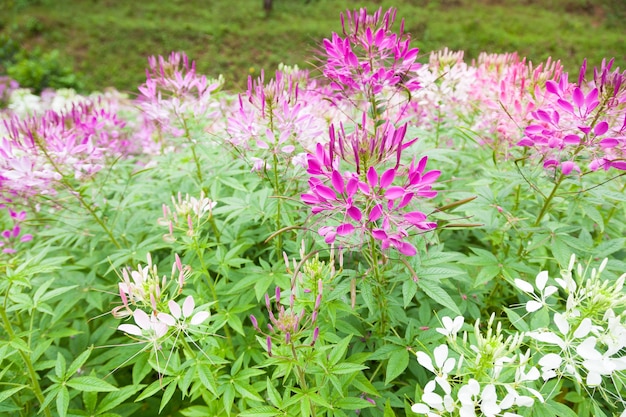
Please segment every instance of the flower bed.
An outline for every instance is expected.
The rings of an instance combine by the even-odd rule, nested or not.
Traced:
[[[341,15],[342,30],[324,41],[319,58],[322,76],[313,79],[308,71],[284,65],[271,77],[250,78],[247,90],[237,95],[220,90],[224,80],[200,75],[184,53],[150,58],[147,79],[133,100],[114,91],[84,97],[67,90],[48,91],[37,97],[7,81],[2,93],[9,106],[1,113],[0,182],[2,241],[0,412],[10,415],[141,415],[340,416],[344,415],[511,416],[623,416],[626,402],[626,315],[625,270],[626,75],[607,61],[570,77],[555,60],[533,65],[515,54],[483,55],[473,63],[464,63],[462,52],[439,51],[425,64],[417,63],[418,50],[391,9],[370,14],[364,8]]]

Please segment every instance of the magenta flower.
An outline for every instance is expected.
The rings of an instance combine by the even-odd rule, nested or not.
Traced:
[[[415,248],[406,240],[409,235],[408,229],[415,228],[422,232],[435,229],[436,223],[428,221],[426,214],[419,211],[411,211],[407,209],[415,197],[432,198],[438,193],[432,189],[432,183],[440,176],[440,171],[429,171],[424,173],[427,157],[422,158],[417,164],[413,161],[408,167],[390,168],[381,173],[371,166],[362,180],[356,173],[347,172],[343,175],[333,168],[329,178],[318,167],[318,159],[311,156],[312,165],[308,172],[320,172],[321,175],[311,177],[309,181],[309,193],[301,194],[302,201],[311,206],[313,215],[323,214],[328,217],[330,222],[317,230],[327,243],[333,243],[338,237],[346,243],[350,242],[349,236],[357,235],[356,244],[363,244],[369,235],[382,243],[382,249],[393,247],[403,254],[410,256],[417,254]]]
[[[17,212],[1,204],[0,208],[6,208],[11,219],[12,225],[0,233],[0,248],[2,248],[2,253],[12,254],[17,253],[16,247],[18,247],[19,243],[30,242],[33,238],[33,234],[22,234],[22,230],[20,223],[26,219],[26,211]]]
[[[570,83],[566,73],[558,81],[548,80],[545,85],[547,100],[541,108],[531,112],[532,121],[525,129],[525,135],[517,144],[521,146],[534,148],[542,159],[544,168],[559,168],[564,175],[570,175],[573,171],[582,172],[578,161],[588,161],[588,169],[594,171],[600,168],[626,170],[626,87],[625,82],[626,72],[611,71],[612,61],[607,64],[603,61],[601,70],[594,69],[594,81],[587,83],[583,82],[587,63],[583,63],[577,83]]]
[[[365,8],[353,12],[349,11],[341,15],[344,38],[333,32],[331,39],[324,39],[323,44],[326,54],[326,62],[323,68],[323,73],[331,82],[331,87],[344,93],[359,91],[367,95],[378,94],[385,88],[402,84],[410,91],[418,90],[419,86],[414,73],[420,66],[416,61],[419,49],[409,47],[410,39],[403,33],[404,21],[401,22],[399,34],[391,32],[390,28],[395,20],[396,10],[391,8],[382,16],[382,8],[372,15],[368,15]]]

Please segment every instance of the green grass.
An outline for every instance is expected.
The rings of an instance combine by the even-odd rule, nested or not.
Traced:
[[[503,0],[420,0],[372,1],[334,0],[274,0],[274,11],[266,17],[261,0],[182,0],[131,2],[124,0],[22,0],[0,19],[1,30],[28,48],[57,49],[82,77],[87,90],[97,90],[109,86],[133,92],[144,81],[147,56],[184,50],[195,61],[200,71],[211,76],[224,75],[229,88],[237,90],[244,88],[248,74],[258,75],[262,68],[271,73],[280,62],[302,66],[313,65],[313,54],[322,39],[340,29],[339,12],[366,6],[370,9],[393,6],[398,8],[398,17],[406,19],[406,28],[413,36],[412,45],[419,47],[425,60],[429,51],[446,47],[465,50],[468,61],[482,52],[518,52],[537,63],[550,56],[561,60],[569,71],[576,72],[583,58],[588,57],[591,66],[598,64],[603,57],[615,57],[618,65],[625,67],[626,49],[622,20],[615,18],[625,11],[618,0],[604,0],[604,8],[584,0],[523,1]]]

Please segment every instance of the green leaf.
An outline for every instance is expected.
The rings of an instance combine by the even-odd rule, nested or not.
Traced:
[[[341,409],[354,410],[362,409],[372,407],[375,405],[362,398],[347,397],[345,398],[341,398],[334,403],[334,406]]]
[[[56,403],[57,411],[60,417],[64,417],[67,415],[67,411],[69,406],[69,401],[70,399],[68,390],[65,386],[61,386],[61,387],[56,398]]]
[[[239,417],[273,417],[283,415],[282,411],[276,408],[269,406],[260,406],[262,407],[257,407],[243,412],[238,414]]]
[[[94,415],[97,403],[98,396],[97,392],[90,392],[86,391],[84,392],[83,393],[83,403],[86,410],[89,414],[87,415]]]
[[[396,417],[396,416],[391,406],[390,400],[388,398],[385,404],[384,414],[383,417]]]
[[[266,380],[266,388],[267,396],[269,400],[273,405],[277,407],[281,407],[282,405],[282,397],[281,399],[280,394],[278,391],[273,385],[269,376]]]
[[[254,388],[249,385],[236,382],[233,384],[235,389],[243,398],[247,398],[253,400],[263,402],[263,400],[254,389]]]
[[[64,379],[64,378],[66,371],[66,363],[65,359],[62,354],[58,351],[55,366],[55,375],[60,379]]]
[[[86,361],[90,355],[92,350],[92,346],[89,349],[82,353],[72,362],[67,371],[67,374],[70,376],[74,375],[78,370]]]
[[[404,308],[408,307],[417,292],[418,288],[417,283],[411,279],[406,279],[403,283],[402,288],[403,300],[403,304]]]
[[[0,403],[1,403],[12,396],[16,393],[23,389],[28,387],[25,385],[21,385],[23,386],[14,387],[10,389],[0,392]]]
[[[159,412],[160,413],[170,400],[176,390],[177,384],[173,383],[170,383],[167,387],[162,397],[160,405]]]
[[[183,416],[188,417],[204,417],[209,416],[211,412],[210,408],[206,406],[195,405],[190,407],[180,410],[180,412]]]
[[[367,366],[362,365],[353,363],[343,362],[344,363],[339,363],[331,367],[331,372],[336,375],[345,374],[349,374],[354,373],[367,368]]]
[[[118,388],[99,378],[92,376],[81,376],[68,380],[66,384],[72,388],[82,391],[105,392],[109,392],[118,390]]]
[[[427,279],[421,279],[419,282],[419,288],[430,298],[440,304],[450,309],[458,315],[462,315],[462,314],[457,305],[448,294],[445,290],[441,288],[440,284],[438,282],[434,282]]]
[[[138,392],[142,388],[146,385],[133,385],[131,386],[125,386],[116,391],[110,392],[105,395],[98,406],[96,412],[97,414],[101,414],[112,409],[117,406],[121,404],[126,400]]]
[[[385,382],[386,386],[388,384],[404,372],[404,370],[408,367],[409,361],[409,353],[407,349],[403,347],[401,347],[396,350],[392,352],[389,358],[386,371]]]
[[[518,330],[523,332],[527,332],[530,331],[529,327],[528,325],[520,315],[513,310],[505,307],[503,307],[512,325]]]
[[[213,394],[217,397],[217,392],[215,384],[215,379],[210,367],[203,363],[199,363],[196,367],[198,376],[200,381],[202,385],[206,388]]]
[[[347,350],[349,343],[352,338],[352,335],[349,335],[343,339],[334,346],[333,347],[328,357],[328,360],[331,365],[337,364],[344,356]]]
[[[546,402],[546,406],[556,415],[560,417],[578,417],[578,414],[570,408],[565,405],[552,400]],[[601,413],[597,415],[602,415]]]
[[[175,379],[172,377],[166,377],[155,381],[146,388],[139,397],[135,399],[135,402],[139,402],[155,394],[163,389]]]

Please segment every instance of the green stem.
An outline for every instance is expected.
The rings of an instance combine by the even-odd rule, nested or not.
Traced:
[[[555,195],[557,190],[564,179],[564,175],[561,174],[555,184],[551,192],[545,200],[540,212],[535,221],[533,226],[536,227],[539,225],[542,219],[547,212],[552,201]]]
[[[209,271],[204,261],[203,251],[200,248],[198,242],[197,237],[194,236],[194,243],[196,255],[199,259],[201,265],[202,271],[206,276],[208,285],[211,291],[211,293],[215,302],[215,306],[219,311],[219,298],[216,290],[217,278],[213,280]],[[232,352],[235,352],[234,347],[231,335],[228,326],[224,326],[225,334],[227,340]]]
[[[280,196],[281,196],[281,191],[278,174],[278,159],[276,154],[274,154],[273,159],[274,167],[273,165],[274,177],[274,191],[276,195],[277,204],[277,208],[275,221],[276,225],[276,230],[280,230],[282,228],[281,215],[281,206],[282,204]],[[277,259],[281,259],[282,255],[282,235],[278,235],[276,241],[276,255]]]
[[[303,390],[308,391],[309,390],[307,382],[306,383],[305,373],[299,364],[296,367],[296,373],[300,384]],[[316,417],[315,405],[309,397],[308,399],[309,403],[312,417]],[[294,345],[291,343],[290,345],[295,362],[298,363],[298,356]]]
[[[195,144],[191,137],[187,124],[185,119],[181,117],[181,119],[185,133],[185,137],[189,143],[194,161],[196,166],[196,175],[199,181],[201,188],[203,183],[203,178],[199,159],[196,152],[195,148]]]
[[[41,405],[44,403],[45,399],[39,383],[37,374],[34,369],[33,365],[29,356],[23,350],[19,349],[18,351],[23,360],[30,378],[32,386],[31,388],[35,396]],[[10,284],[5,297],[5,301],[0,310],[0,315],[5,329],[9,336],[10,341],[17,338],[6,313],[6,303],[11,285]],[[45,417],[51,417],[51,413],[47,405],[43,410]]]
[[[540,211],[532,227],[538,227],[541,221],[547,212],[553,199],[555,196],[558,189],[565,177],[562,173],[559,177],[555,183],[553,188],[550,193],[545,199]],[[524,246],[521,242],[517,254],[519,258],[522,256]],[[531,231],[527,237],[526,235],[525,241],[530,240],[534,233]]]

